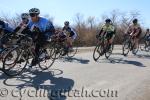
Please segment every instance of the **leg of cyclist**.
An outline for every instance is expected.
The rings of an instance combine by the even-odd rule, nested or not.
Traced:
[[[72,49],[73,44],[74,40],[72,37],[69,37],[68,40],[68,46],[69,50]]]
[[[140,32],[136,35],[135,42],[135,48],[137,49],[139,44],[140,36]]]
[[[70,36],[69,41],[69,50],[72,51],[73,51],[73,43],[77,37],[77,36],[76,32],[74,35]]]
[[[139,38],[136,37],[135,40],[135,49],[139,48],[138,47]]]
[[[72,44],[70,37],[67,36],[66,39],[64,50],[64,53],[61,55],[64,56],[69,52],[69,48],[73,45]]]
[[[108,34],[107,38],[108,36],[108,44],[109,42],[108,50],[109,50],[113,42],[114,38],[115,37],[114,32],[110,32],[106,33]]]
[[[71,35],[67,37],[66,45],[64,54],[62,55],[66,55],[69,51],[73,51],[73,43],[77,36],[77,34],[75,33],[73,34],[69,34]]]
[[[35,42],[35,56],[32,61],[31,66],[35,66],[38,62],[38,59],[40,55],[40,51],[39,53],[40,47],[41,49],[44,45],[46,41],[45,40],[47,39],[45,39],[43,34],[39,34],[39,36],[37,36],[37,38]]]
[[[132,36],[134,36],[133,41],[134,46],[133,49],[133,54],[135,54],[136,49],[138,49],[139,42],[140,34],[140,33],[136,33]]]

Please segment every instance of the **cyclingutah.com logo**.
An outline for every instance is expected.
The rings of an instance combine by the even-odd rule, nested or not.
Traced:
[[[20,89],[16,88],[11,90],[9,90],[5,88],[1,88],[0,91],[0,98],[2,98],[10,96],[17,98],[25,98],[29,97],[30,99],[30,97],[35,98],[42,98],[40,97],[45,98],[62,98],[66,97],[73,98],[114,98],[118,97],[118,92],[117,90],[103,89],[90,89],[83,87],[80,89],[72,89],[72,87],[70,87],[66,89],[51,89],[49,86],[49,89],[46,85],[46,87],[37,87],[39,88],[28,87]]]

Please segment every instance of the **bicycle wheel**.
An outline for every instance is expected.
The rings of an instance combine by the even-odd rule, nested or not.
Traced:
[[[74,44],[77,44],[75,43],[79,41],[79,35],[78,38],[74,41],[71,49],[70,48],[67,54],[68,57],[71,58],[75,56],[75,55],[78,51],[78,46]]]
[[[150,47],[146,42],[145,40],[144,42],[140,42],[141,44],[139,46],[140,50],[143,51],[149,52],[150,48]]]
[[[136,48],[133,47],[135,47],[135,43],[134,43],[132,48],[134,49],[131,49],[133,54],[136,55],[139,50],[139,43],[138,43]]]
[[[56,59],[60,58],[60,57],[62,53],[61,54],[63,47],[62,49],[62,45],[60,43],[53,41],[55,42],[51,42],[49,45],[49,49],[50,47],[52,51],[51,50],[51,55],[50,55],[52,59]],[[53,50],[54,50],[54,51],[53,52]]]
[[[22,48],[16,47],[8,51],[3,61],[3,71],[6,75],[11,77],[16,76],[22,73],[25,68],[27,64],[27,59],[26,59],[28,55],[27,56],[26,51],[22,50],[20,49]],[[24,57],[26,54],[26,58]]]
[[[68,57],[70,58],[74,57],[78,50],[78,49],[77,45],[76,47],[74,47],[70,49],[69,50],[67,54]]]
[[[124,54],[122,55],[127,56],[130,50],[130,42],[129,41],[125,41],[123,44],[123,49],[122,47],[123,53]]]
[[[48,69],[54,64],[55,60],[54,58],[56,58],[55,48],[49,48],[45,49],[41,49],[40,52],[41,55],[39,57],[39,67],[43,70],[47,70]],[[52,57],[53,57],[53,58],[52,59]]]
[[[111,44],[110,48],[108,44],[106,48],[107,48],[107,49],[105,53],[105,57],[108,59],[112,53],[114,46],[114,44]]]
[[[52,56],[53,59],[57,59],[61,57],[63,53],[64,49],[62,45],[61,44],[57,44],[53,47],[55,48],[54,56]]]
[[[102,48],[100,44],[98,44],[95,48],[93,54],[93,59],[96,61],[99,59],[102,53]]]
[[[146,47],[145,42],[144,44],[140,44],[140,50],[142,51],[146,51]]]

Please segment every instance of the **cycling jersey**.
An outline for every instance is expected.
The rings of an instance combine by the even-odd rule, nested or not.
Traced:
[[[112,24],[108,25],[107,26],[106,24],[102,26],[102,30],[108,32],[114,32],[115,30],[115,28]]]
[[[137,32],[139,30],[140,30],[139,33],[141,32],[141,28],[139,24],[134,25],[134,24],[130,26],[129,27],[128,31],[129,33],[133,32],[133,34]]]
[[[5,27],[5,23],[4,22],[0,20],[0,28],[4,28]]]
[[[106,38],[110,39],[114,36],[115,32],[115,27],[111,24],[107,25],[106,23],[105,25],[103,25],[98,35],[97,36],[97,37],[101,36],[102,31],[103,32],[107,33],[106,36]],[[103,35],[104,35],[104,34],[103,33]]]
[[[70,35],[68,36],[73,38],[71,39],[76,39],[77,35],[77,34],[72,28],[68,27],[63,27],[63,31],[67,31],[65,32]]]
[[[53,26],[52,22],[51,22],[46,19],[42,17],[39,17],[39,21],[37,22],[32,22],[32,20],[29,20],[28,26],[31,31],[32,31],[35,26],[39,28],[41,32],[42,33],[43,33],[46,39],[49,39],[51,35],[53,35],[54,26]]]
[[[8,23],[0,20],[0,29],[3,29],[4,31],[4,33],[9,33],[13,32],[13,30],[9,25]]]
[[[138,37],[140,37],[140,34],[141,34],[142,30],[139,24],[136,24],[136,25],[133,24],[133,25],[129,26],[129,28],[127,32],[128,34],[131,34],[132,33],[133,34],[137,33],[136,37],[138,38]],[[137,32],[138,32],[138,33]]]
[[[146,32],[145,37],[144,35],[144,39],[147,41],[150,41],[150,32]]]

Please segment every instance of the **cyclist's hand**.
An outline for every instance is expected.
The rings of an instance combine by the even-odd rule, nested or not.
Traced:
[[[39,33],[41,32],[39,28],[35,26],[34,25],[33,31]]]
[[[39,28],[40,27],[38,27],[34,25],[33,25],[30,30],[31,32],[35,32],[40,33],[41,32]]]

